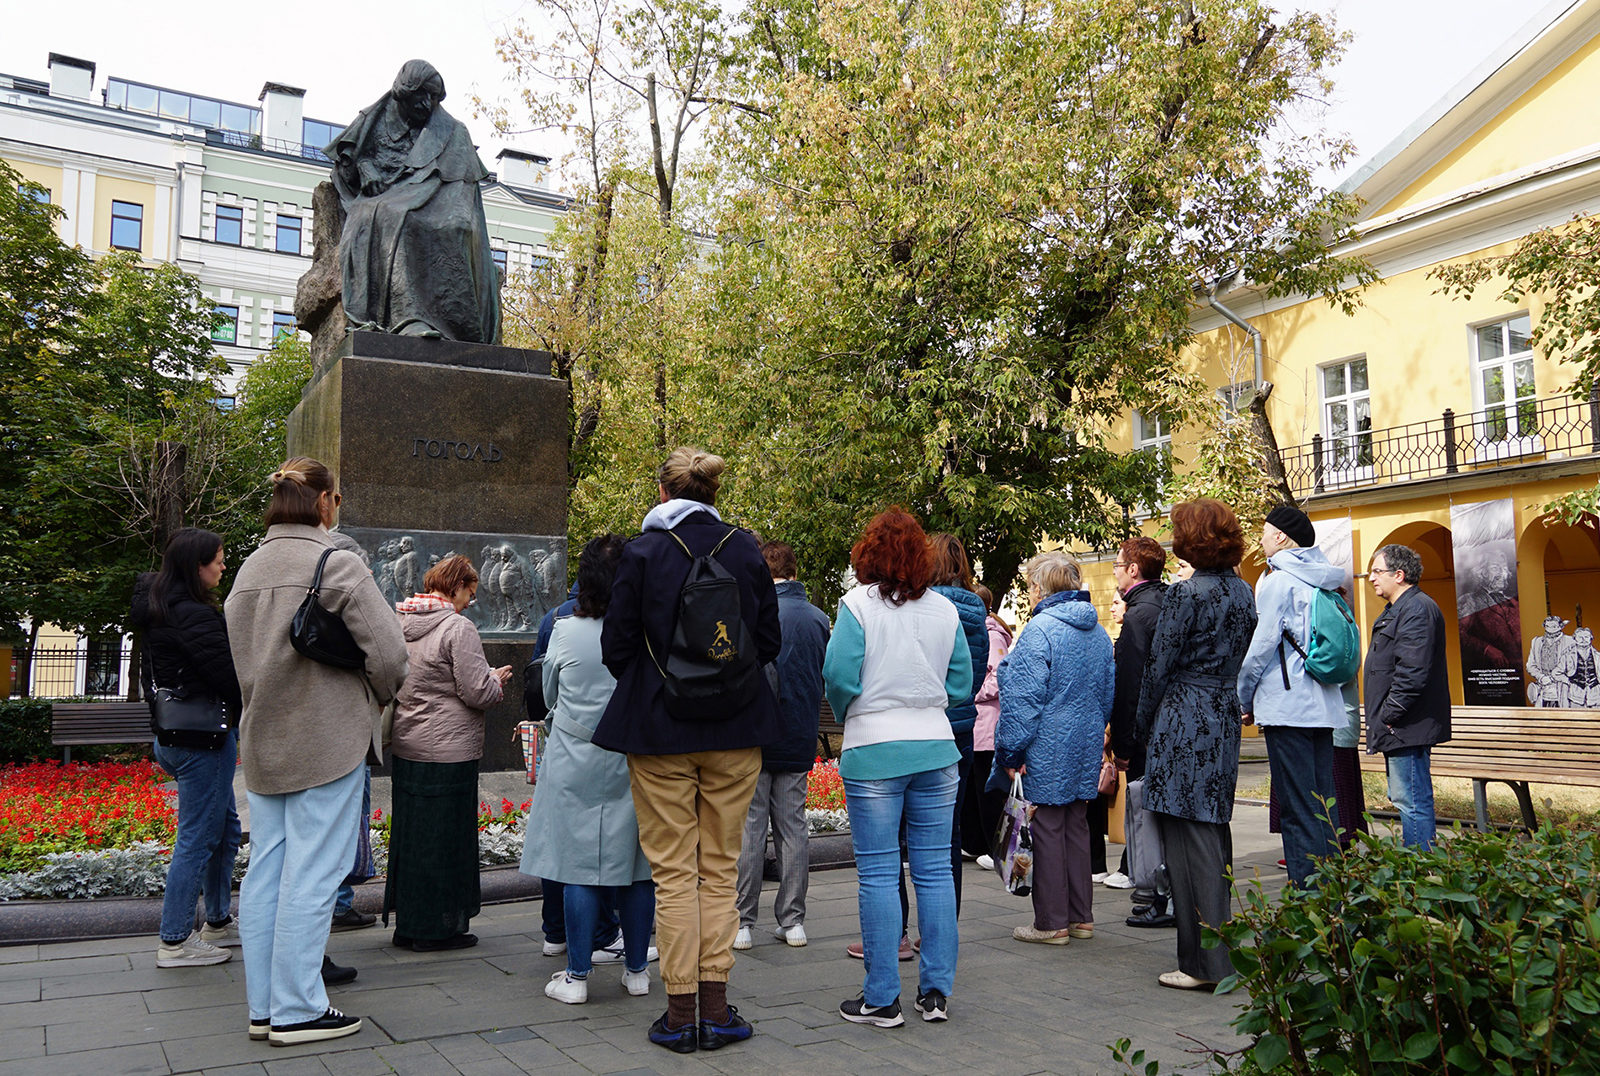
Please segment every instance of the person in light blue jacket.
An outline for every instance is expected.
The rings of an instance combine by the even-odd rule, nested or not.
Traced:
[[[1338,590],[1345,575],[1315,546],[1315,529],[1306,514],[1287,504],[1273,509],[1263,527],[1262,548],[1271,570],[1259,583],[1257,591],[1258,622],[1238,677],[1238,695],[1243,715],[1261,726],[1267,743],[1272,786],[1279,806],[1285,862],[1292,884],[1302,887],[1315,868],[1313,859],[1338,848],[1327,802],[1334,798],[1333,761],[1333,730],[1347,723],[1340,687],[1321,683],[1307,674],[1301,654],[1284,638],[1287,631],[1306,650],[1310,636],[1312,604],[1319,589]]]
[[[1023,568],[1034,613],[998,670],[1000,713],[995,733],[994,766],[1012,776],[1022,775],[1023,793],[1035,809],[1031,828],[1035,871],[1032,889],[1034,923],[1013,930],[1016,940],[1058,945],[1093,936],[1092,873],[1088,820],[1088,803],[1099,795],[1098,780],[1104,758],[1105,733],[1113,705],[1115,674],[1112,644],[1084,590],[1077,560],[1064,551],[1036,555]]]

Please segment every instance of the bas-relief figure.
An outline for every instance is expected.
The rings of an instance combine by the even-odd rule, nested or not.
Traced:
[[[466,551],[479,573],[477,600],[465,613],[484,634],[533,635],[543,613],[565,597],[566,570],[563,540],[528,536],[471,535],[420,531],[400,534],[364,528],[348,528],[348,535],[373,550],[371,566],[375,580],[389,602],[403,601],[421,589],[425,565],[429,567],[455,552]]]
[[[343,307],[350,329],[442,338],[479,343],[498,343],[500,327],[499,276],[491,252],[479,183],[490,174],[478,157],[466,127],[439,107],[446,90],[438,70],[423,60],[411,60],[402,67],[390,91],[366,110],[324,150],[333,162],[332,176],[346,214],[339,246]]]

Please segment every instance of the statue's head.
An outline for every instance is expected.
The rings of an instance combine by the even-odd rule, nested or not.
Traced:
[[[409,536],[405,536],[399,539],[399,547],[402,553],[408,553],[414,550],[414,539]]]
[[[1545,633],[1552,636],[1559,635],[1567,622],[1560,617],[1555,615],[1545,617],[1543,624]]]
[[[1574,642],[1581,648],[1589,647],[1593,639],[1593,633],[1591,629],[1585,627],[1577,629],[1573,635]]]
[[[434,66],[424,60],[411,60],[404,64],[397,75],[392,87],[391,94],[408,122],[414,127],[420,127],[426,124],[434,109],[447,96],[442,77]]]

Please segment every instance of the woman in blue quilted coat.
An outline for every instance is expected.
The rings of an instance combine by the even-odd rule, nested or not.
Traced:
[[[1114,696],[1113,646],[1084,590],[1078,561],[1065,551],[1051,551],[1032,558],[1023,569],[1034,614],[999,668],[1000,714],[995,733],[995,766],[1013,777],[1021,773],[1024,795],[1035,807],[1032,825],[1034,923],[1013,930],[1015,940],[1061,946],[1093,935],[1092,889],[1088,818],[1089,801],[1097,797],[1105,734]]]

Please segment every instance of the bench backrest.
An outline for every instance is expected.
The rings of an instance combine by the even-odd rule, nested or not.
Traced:
[[[141,702],[52,703],[52,743],[58,746],[141,742],[152,739],[148,704]]]
[[[1431,751],[1431,772],[1436,776],[1469,777],[1498,777],[1547,784],[1600,786],[1600,711],[1519,707],[1452,707],[1452,739]],[[1362,746],[1362,769],[1381,772],[1386,767],[1383,755],[1367,755]]]

